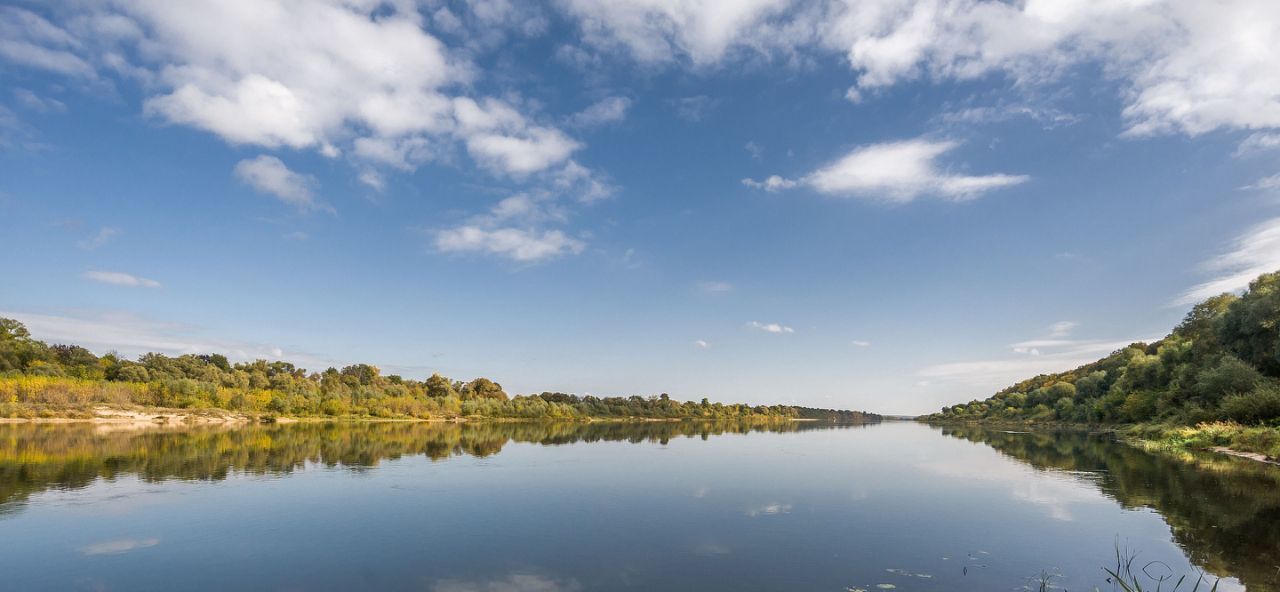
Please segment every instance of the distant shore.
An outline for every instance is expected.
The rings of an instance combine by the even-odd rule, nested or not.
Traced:
[[[89,408],[54,411],[44,410],[44,415],[28,417],[0,417],[0,424],[69,424],[74,423],[164,425],[170,426],[280,424],[304,422],[330,422],[334,421],[378,423],[389,422],[424,422],[457,423],[474,421],[491,422],[565,421],[584,423],[604,422],[657,423],[688,421],[713,421],[715,419],[631,417],[591,417],[567,419],[538,419],[490,417],[383,418],[356,416],[284,416],[242,413],[220,409],[190,409],[136,406],[123,407],[99,405]],[[816,418],[756,418],[747,421],[766,422],[780,421],[811,422],[824,421]]]

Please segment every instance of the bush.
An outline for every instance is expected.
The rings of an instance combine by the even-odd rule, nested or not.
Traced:
[[[1222,410],[1226,417],[1232,420],[1243,423],[1261,423],[1280,418],[1280,388],[1270,384],[1259,388],[1250,393],[1233,395],[1224,398],[1222,402]]]

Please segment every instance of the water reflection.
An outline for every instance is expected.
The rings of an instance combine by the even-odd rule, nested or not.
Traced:
[[[1071,431],[1025,433],[963,426],[941,428],[946,435],[986,445],[1011,458],[1042,470],[1070,474],[1073,478],[1091,480],[1107,496],[1128,509],[1149,508],[1161,514],[1170,527],[1175,541],[1187,554],[1190,561],[1213,573],[1234,575],[1251,591],[1280,590],[1280,470],[1261,463],[1218,455],[1195,453],[1153,453],[1117,443],[1111,435]]]
[[[17,510],[30,495],[51,489],[79,489],[100,479],[112,480],[131,473],[150,483],[173,479],[196,480],[225,480],[231,473],[284,474],[301,469],[308,463],[359,470],[376,467],[380,461],[421,454],[437,462],[460,454],[483,458],[498,454],[510,441],[551,445],[605,441],[666,443],[675,438],[707,438],[718,435],[842,428],[851,425],[809,421],[723,422],[683,421],[679,422],[528,422],[425,423],[421,422],[351,423],[307,423],[280,425],[173,427],[101,424],[0,424],[0,515]]]

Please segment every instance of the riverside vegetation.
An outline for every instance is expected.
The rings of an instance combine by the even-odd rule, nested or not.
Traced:
[[[1280,458],[1280,271],[1257,277],[1242,295],[1222,294],[1196,304],[1182,322],[1166,337],[1153,343],[1134,343],[1102,359],[1067,372],[1041,375],[1013,385],[986,399],[950,406],[924,419],[937,422],[962,421],[1085,424],[1122,426],[1127,435],[1170,448],[1207,448],[1220,446]]]
[[[678,402],[663,394],[655,396],[599,397],[550,392],[510,397],[498,383],[484,377],[461,383],[436,374],[422,381],[382,373],[375,365],[359,364],[312,373],[290,362],[259,360],[234,364],[221,354],[169,356],[151,352],[131,361],[111,352],[100,357],[77,345],[50,345],[33,338],[21,322],[0,317],[0,418],[92,417],[95,408],[140,406],[192,410],[223,410],[251,416],[334,417],[444,419],[468,417],[526,419],[602,419],[606,418],[756,420],[816,419],[853,422],[874,421],[878,416],[859,412],[776,405],[724,404],[703,399],[699,402]]]

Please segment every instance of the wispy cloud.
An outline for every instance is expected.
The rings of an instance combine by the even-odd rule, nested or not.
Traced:
[[[946,363],[929,366],[919,371],[918,375],[930,383],[943,382],[974,389],[988,394],[1023,379],[1041,374],[1066,371],[1097,360],[1134,342],[1150,342],[1157,338],[1147,337],[1120,341],[1092,340],[1030,340],[1014,344],[1010,347],[1015,353],[1022,354],[1016,357]]]
[[[107,244],[122,233],[120,229],[112,227],[102,227],[95,233],[77,242],[77,246],[84,250],[93,250],[101,247]]]
[[[236,178],[258,191],[272,196],[302,212],[321,210],[333,212],[333,208],[317,201],[314,196],[312,187],[317,184],[315,178],[292,171],[277,157],[266,155],[261,155],[253,159],[242,160],[235,165],[234,172]]]
[[[795,333],[795,330],[791,327],[775,323],[763,323],[756,321],[752,321],[747,324],[749,328],[775,334],[788,334]]]
[[[714,98],[702,95],[667,100],[679,118],[689,122],[698,122],[702,120],[715,108],[720,104],[720,99]]]
[[[1073,321],[1060,321],[1051,325],[1049,336],[1052,338],[1058,338],[1068,336],[1080,323]]]
[[[778,175],[771,175],[764,179],[759,181],[749,178],[742,179],[741,182],[745,186],[770,192],[775,192],[795,187],[800,184],[798,181],[784,178]]]
[[[993,174],[976,176],[953,174],[936,162],[940,156],[955,149],[959,144],[951,141],[938,141],[921,139],[867,145],[855,149],[833,162],[797,180],[773,175],[761,181],[746,179],[742,181],[745,185],[769,191],[777,191],[804,185],[824,194],[897,203],[909,202],[921,196],[934,196],[954,201],[963,201],[975,198],[989,191],[1026,182],[1030,177],[1023,175]]]
[[[862,340],[854,340],[850,343],[855,346],[862,348],[871,347],[872,343],[870,341]]]
[[[596,127],[618,122],[624,120],[631,105],[631,99],[624,97],[612,96],[603,99],[591,105],[582,111],[575,114],[570,118],[570,124],[579,127]]]
[[[1280,173],[1278,173],[1273,175],[1261,178],[1251,184],[1241,187],[1241,189],[1248,190],[1254,190],[1263,191],[1276,189],[1280,189]]]
[[[488,229],[473,225],[438,231],[435,241],[436,248],[443,252],[479,252],[503,256],[519,262],[536,262],[568,254],[578,254],[586,247],[582,241],[572,238],[559,230],[537,231],[511,227]]]
[[[1173,305],[1188,305],[1225,292],[1237,292],[1247,287],[1248,283],[1261,274],[1280,270],[1280,218],[1274,218],[1251,228],[1235,239],[1230,250],[1206,262],[1202,267],[1213,274],[1213,278],[1189,288],[1174,300]]]
[[[82,277],[94,281],[117,286],[134,287],[159,288],[161,285],[158,281],[122,272],[92,270],[84,273]]]
[[[711,345],[708,341],[700,339],[693,341],[694,346],[700,349],[710,349]]]

